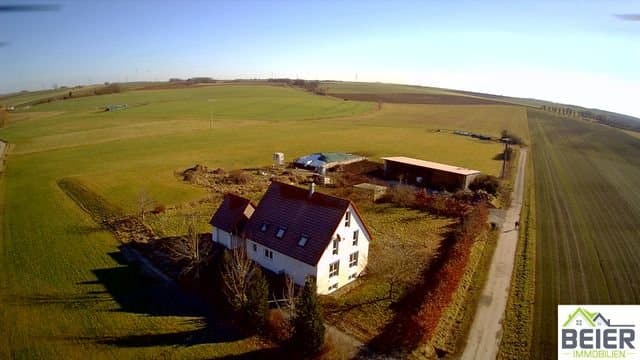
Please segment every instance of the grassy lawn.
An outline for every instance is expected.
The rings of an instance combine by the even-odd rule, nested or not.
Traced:
[[[181,311],[165,303],[179,295],[156,294],[157,286],[120,261],[115,238],[99,227],[60,190],[57,180],[72,177],[126,212],[135,212],[138,193],[143,190],[159,203],[171,206],[208,196],[204,189],[180,182],[173,173],[199,163],[229,169],[270,164],[272,152],[283,151],[289,160],[305,153],[320,151],[363,151],[375,157],[400,154],[456,164],[497,175],[501,163],[492,159],[501,149],[499,145],[432,131],[436,128],[455,127],[497,134],[505,126],[526,130],[525,118],[520,108],[500,106],[450,106],[408,105],[386,106],[380,111],[373,111],[373,104],[316,96],[287,87],[247,86],[214,86],[172,90],[135,91],[55,102],[34,106],[27,112],[12,113],[7,127],[0,130],[0,137],[16,145],[1,179],[0,298],[0,358],[156,358],[160,357],[203,358],[242,353],[262,347],[252,339],[216,339],[212,325],[203,323],[202,313]],[[365,215],[375,232],[396,231],[406,224],[424,235],[413,239],[426,246],[436,241],[439,227],[445,225],[437,219],[415,220],[422,215],[391,210]],[[113,113],[97,112],[97,107],[113,103],[127,103],[131,108]],[[210,116],[213,111],[214,124],[211,130]]]
[[[635,255],[640,251],[637,228],[640,210],[640,140],[616,129],[571,119],[566,119],[532,111],[528,119],[531,130],[535,181],[536,227],[536,278],[532,356],[541,360],[555,356],[557,348],[556,304],[631,304],[640,302],[640,263]]]
[[[437,252],[444,232],[452,220],[444,218],[437,218],[420,211],[400,208],[387,204],[371,205],[371,201],[361,201],[357,204],[374,237],[370,245],[369,255],[370,263],[382,257],[392,258],[405,256],[395,250],[401,247],[407,247],[414,256],[421,260],[421,266],[416,267],[405,279],[406,283],[401,286],[407,286],[418,281],[421,272]],[[396,312],[392,307],[393,302],[397,300],[398,295],[391,299],[387,297],[389,286],[383,276],[386,271],[393,271],[390,269],[374,272],[370,271],[350,285],[337,291],[325,300],[325,315],[332,324],[352,334],[365,343],[377,336],[392,319]],[[383,243],[393,241],[393,245]]]

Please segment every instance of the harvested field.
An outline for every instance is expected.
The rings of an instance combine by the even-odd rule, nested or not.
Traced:
[[[436,94],[401,93],[332,93],[331,96],[337,97],[345,100],[364,101],[369,101],[387,103],[427,104],[463,105],[504,105],[503,102],[496,101],[474,97],[460,95]]]
[[[536,280],[532,358],[545,359],[555,357],[557,350],[556,304],[636,304],[640,302],[640,263],[637,258],[640,248],[638,237],[638,222],[640,212],[640,140],[613,128],[529,110],[529,125],[531,129],[535,180],[536,226]]]

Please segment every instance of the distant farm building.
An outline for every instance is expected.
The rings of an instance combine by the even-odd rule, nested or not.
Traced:
[[[301,157],[295,160],[295,166],[315,171],[323,175],[327,170],[340,165],[345,165],[365,160],[367,159],[363,156],[346,153],[332,152],[325,152],[321,153],[316,153]]]
[[[124,110],[128,108],[127,104],[110,104],[105,106],[105,111],[113,112],[114,111]]]
[[[327,294],[355,280],[367,265],[369,244],[371,236],[355,204],[348,200],[316,192],[313,183],[308,189],[273,181],[255,209],[248,199],[228,194],[211,220],[213,241],[221,244],[229,249],[245,246],[248,257],[263,267],[275,273],[289,275],[297,285],[303,285],[307,276],[315,277],[318,293]]]
[[[383,157],[385,178],[404,181],[408,183],[433,189],[444,189],[449,191],[453,191],[463,189],[467,189],[469,185],[480,173],[479,171],[445,164],[399,156],[401,157]]]

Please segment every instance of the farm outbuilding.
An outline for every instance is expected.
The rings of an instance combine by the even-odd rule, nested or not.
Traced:
[[[301,157],[295,160],[295,166],[303,168],[310,169],[322,174],[327,170],[340,165],[345,165],[365,160],[367,159],[362,156],[348,153],[330,152],[325,152],[321,153],[315,153]]]
[[[386,178],[396,180],[401,179],[409,183],[433,189],[444,189],[449,191],[453,191],[463,189],[467,189],[469,185],[480,173],[479,171],[455,166],[401,156],[397,157],[388,157],[382,158],[384,161],[384,173]]]

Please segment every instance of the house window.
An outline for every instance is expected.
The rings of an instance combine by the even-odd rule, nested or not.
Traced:
[[[255,252],[257,252],[257,244],[252,244],[253,250]]]
[[[273,251],[265,248],[264,251],[264,256],[270,259],[273,259]]]
[[[329,278],[340,275],[339,274],[339,261],[337,261],[335,262],[330,264],[329,269]]]
[[[276,232],[275,237],[278,239],[282,239],[284,236],[287,229],[286,227],[282,226],[280,228],[279,226]]]
[[[350,226],[351,219],[351,215],[350,211],[347,210],[345,216],[345,226],[348,227]]]
[[[328,291],[330,292],[337,289],[338,288],[338,284],[336,283],[334,284],[330,286],[329,285]]]
[[[269,224],[265,222],[263,222],[260,228],[260,231],[264,233],[265,232],[268,230],[269,226]]]
[[[354,274],[349,275],[349,280],[355,279],[357,277],[357,273],[352,273]]]
[[[581,319],[577,319],[576,321],[576,325],[580,326],[582,325],[582,321]]]
[[[354,246],[357,246],[358,244],[359,234],[359,230],[355,230],[353,233],[353,241],[352,245]]]
[[[298,242],[298,245],[302,247],[304,247],[308,241],[309,239],[308,235],[306,235],[302,234]]]
[[[352,253],[349,258],[349,267],[354,267],[358,265],[358,252],[354,252],[356,253]]]
[[[333,255],[338,255],[339,243],[339,238],[337,238],[333,240]]]

